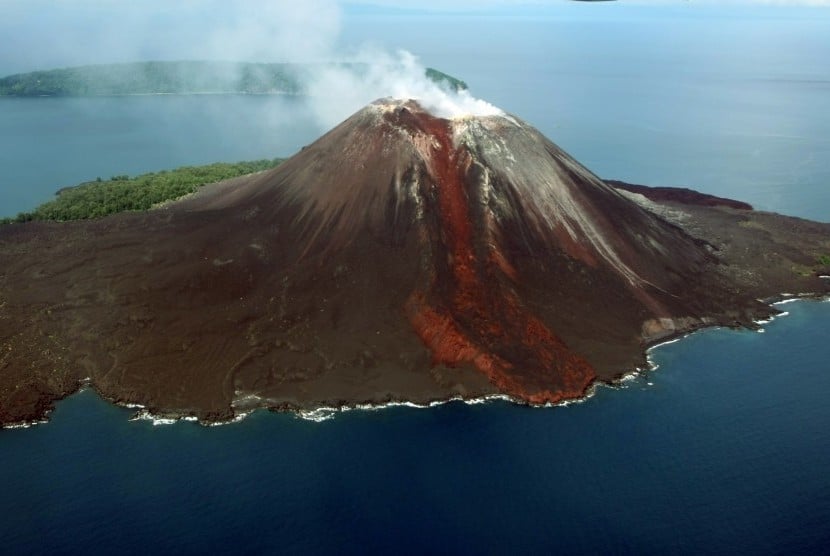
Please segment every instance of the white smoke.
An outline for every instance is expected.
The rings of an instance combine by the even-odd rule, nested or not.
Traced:
[[[312,110],[322,127],[330,128],[367,104],[379,98],[389,97],[406,100],[415,99],[427,110],[439,117],[453,118],[502,114],[501,110],[488,102],[473,97],[468,90],[455,90],[446,83],[438,83],[426,77],[426,69],[413,54],[406,51],[399,51],[394,55],[379,50],[365,50],[358,55],[350,58],[343,64],[334,64],[318,67],[309,76],[309,93]]]
[[[470,115],[499,114],[498,109],[464,91],[454,91],[447,85],[442,86],[425,77],[425,69],[414,55],[404,51],[396,52],[342,44],[342,30],[345,19],[340,0],[236,0],[230,3],[223,0],[143,0],[139,2],[123,2],[119,0],[0,0],[4,17],[0,18],[0,35],[6,48],[0,48],[0,76],[10,73],[79,65],[152,60],[212,60],[258,62],[283,62],[309,64],[306,73],[309,106],[321,129],[328,129],[372,101],[386,97],[416,100],[436,115],[449,118]],[[356,47],[356,54],[343,55],[347,49]]]

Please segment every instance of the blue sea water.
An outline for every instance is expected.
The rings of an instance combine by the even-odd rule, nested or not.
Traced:
[[[736,12],[714,8],[669,9],[576,5],[553,17],[439,17],[367,16],[348,21],[342,37],[344,48],[366,41],[388,50],[409,49],[425,63],[467,80],[474,94],[528,121],[602,177],[655,185],[679,185],[750,202],[758,208],[830,222],[830,14],[830,10],[747,9]],[[12,215],[48,200],[57,189],[86,180],[192,164],[291,155],[324,131],[301,102],[283,97],[160,96],[107,99],[0,99],[0,216]]]
[[[132,411],[110,405],[88,390],[59,403],[49,424],[22,430],[0,430],[0,552],[33,554],[106,552],[139,553],[349,553],[386,552],[710,554],[826,553],[830,542],[830,403],[830,302],[798,302],[780,306],[790,313],[757,331],[707,330],[652,352],[658,369],[568,407],[535,410],[500,402],[473,406],[455,403],[428,409],[394,408],[372,412],[348,412],[322,424],[260,411],[238,424],[209,428],[192,423],[155,427],[146,421],[129,422]],[[427,24],[396,16],[363,17],[349,23],[344,41],[363,37],[419,53],[425,63],[465,78],[477,94],[530,121],[600,175],[644,183],[686,185],[752,202],[762,208],[830,222],[830,18],[805,11],[796,16],[650,10],[598,17],[574,11],[566,17],[495,19],[431,18]],[[318,135],[310,115],[290,99],[263,97],[146,97],[113,99],[0,100],[0,215],[30,209],[60,187],[100,176],[148,171],[185,164],[289,155]]]
[[[51,199],[58,189],[85,181],[125,174],[132,175],[182,166],[289,156],[320,135],[304,104],[291,97],[271,96],[194,96],[146,96],[95,98],[2,98],[0,104],[0,216],[12,216]]]
[[[283,414],[255,413],[242,423],[210,428],[191,423],[154,427],[147,421],[129,423],[130,410],[113,407],[88,390],[59,404],[49,425],[0,433],[0,467],[3,471],[0,530],[5,551],[24,553],[69,553],[89,550],[125,553],[212,553],[216,551],[314,553],[607,553],[818,554],[830,546],[830,452],[826,431],[830,419],[827,326],[830,303],[798,302],[784,306],[790,314],[769,324],[765,333],[710,330],[657,349],[653,355],[660,369],[628,382],[623,389],[602,388],[584,403],[549,409],[531,409],[500,403],[472,406],[456,403],[428,409],[394,408],[373,412],[348,412],[319,424]]]

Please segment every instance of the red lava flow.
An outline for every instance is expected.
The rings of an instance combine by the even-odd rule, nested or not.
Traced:
[[[433,353],[433,363],[454,366],[466,363],[473,365],[503,391],[532,403],[556,403],[565,399],[582,396],[596,376],[593,368],[581,357],[573,352],[547,327],[523,307],[516,294],[499,279],[499,273],[515,279],[515,271],[498,250],[482,261],[475,254],[472,225],[474,214],[465,189],[465,174],[471,161],[467,153],[454,147],[450,122],[423,114],[419,122],[437,142],[432,148],[430,169],[436,182],[438,206],[450,273],[449,280],[438,282],[450,284],[449,294],[443,299],[434,292],[415,292],[409,300],[410,319],[418,335]],[[516,369],[510,362],[509,352],[520,353],[528,369]]]

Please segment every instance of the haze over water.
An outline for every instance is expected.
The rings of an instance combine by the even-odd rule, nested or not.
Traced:
[[[87,391],[60,403],[49,425],[0,432],[0,465],[5,477],[0,494],[0,537],[9,553],[89,552],[94,549],[127,552],[420,552],[424,551],[610,553],[818,553],[830,545],[830,444],[825,433],[830,422],[827,328],[830,324],[830,303],[800,302],[780,306],[791,314],[766,326],[766,333],[709,330],[653,352],[660,369],[630,381],[620,390],[602,388],[589,401],[563,408],[529,409],[502,403],[346,413],[322,424],[261,412],[236,425],[209,429],[188,422],[164,427],[126,420],[132,412],[109,405]],[[559,17],[347,16],[343,43],[366,39],[418,53],[424,63],[466,80],[476,95],[530,122],[602,177],[656,185],[683,185],[753,203],[756,207],[830,222],[830,14],[816,10],[640,8],[583,6],[568,8]],[[29,209],[61,187],[101,176],[150,171],[182,165],[290,155],[323,132],[295,98],[202,96],[87,99],[0,99],[0,214]]]
[[[747,201],[759,208],[830,222],[830,98],[830,13],[821,9],[677,7],[575,6],[566,5],[547,17],[347,16],[340,42],[345,46],[369,41],[387,50],[402,48],[417,54],[424,65],[435,67],[466,80],[474,94],[528,121],[602,177],[655,185],[682,185]],[[326,130],[295,98],[202,96],[105,99],[2,99],[0,110],[0,214],[10,215],[49,199],[55,189],[93,178],[223,160],[291,155]]]

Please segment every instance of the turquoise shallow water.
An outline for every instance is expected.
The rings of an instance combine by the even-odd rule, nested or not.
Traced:
[[[454,403],[426,410],[402,408],[343,414],[320,424],[262,411],[235,425],[207,429],[191,422],[161,427],[127,421],[132,411],[106,404],[88,390],[61,402],[48,425],[0,432],[0,540],[4,553],[173,552],[307,553],[424,552],[702,553],[731,554],[825,553],[830,540],[830,444],[828,440],[830,377],[830,303],[801,302],[782,306],[791,314],[768,325],[765,334],[712,329],[655,350],[657,370],[569,407],[539,410],[498,403],[476,406]],[[826,18],[708,17],[685,19],[669,12],[647,13],[625,22],[600,18],[432,21],[427,42],[419,26],[396,18],[350,22],[348,33],[416,51],[426,64],[463,76],[479,95],[527,119],[602,176],[660,185],[679,184],[750,201],[763,208],[830,222],[830,37]],[[143,97],[112,99],[0,99],[0,214],[14,214],[48,198],[55,189],[83,180],[190,164],[288,155],[319,135],[309,114],[291,100],[268,97]]]
[[[258,412],[241,423],[211,428],[189,423],[153,427],[148,421],[128,422],[131,411],[106,404],[89,390],[60,403],[49,425],[0,432],[0,466],[3,470],[0,531],[5,551],[33,553],[82,552],[91,548],[123,552],[347,552],[529,552],[665,554],[669,552],[733,554],[821,553],[830,542],[830,447],[825,430],[830,419],[827,327],[830,322],[830,303],[800,302],[784,306],[790,314],[769,324],[765,333],[709,330],[655,350],[653,356],[660,369],[630,381],[621,389],[600,388],[590,400],[566,407],[533,410],[500,402],[475,406],[454,403],[430,409],[393,408],[374,412],[349,412],[318,424],[287,415]]]

